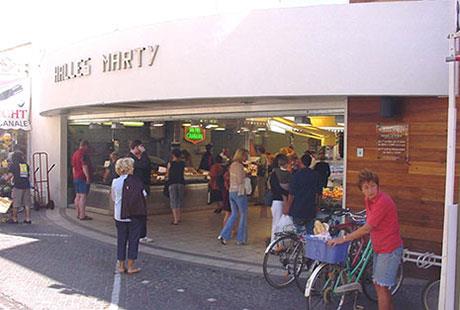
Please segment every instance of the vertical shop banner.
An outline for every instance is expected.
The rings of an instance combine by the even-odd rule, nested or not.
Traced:
[[[31,129],[30,122],[30,84],[28,80],[24,79],[0,84],[0,129],[16,129],[29,130]]]

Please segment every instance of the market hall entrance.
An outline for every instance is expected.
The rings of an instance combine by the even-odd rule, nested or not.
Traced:
[[[91,147],[91,158],[93,166],[93,182],[88,198],[88,210],[108,215],[113,213],[109,195],[111,179],[107,177],[110,155],[114,152],[122,156],[129,154],[129,142],[136,139],[141,140],[151,161],[150,188],[151,194],[148,199],[148,214],[170,214],[169,199],[162,194],[166,180],[166,169],[172,149],[180,149],[186,163],[185,174],[185,186],[184,221],[193,216],[189,211],[208,210],[203,214],[210,214],[210,220],[218,222],[216,231],[212,232],[216,237],[222,221],[212,212],[219,206],[212,202],[209,187],[210,178],[209,171],[199,166],[207,145],[212,145],[211,153],[213,158],[220,156],[223,160],[223,165],[227,165],[237,148],[249,149],[250,157],[245,164],[245,168],[251,179],[253,191],[250,197],[250,221],[261,224],[258,240],[262,245],[270,233],[271,223],[270,219],[271,213],[270,208],[264,205],[265,189],[260,187],[260,179],[269,175],[260,173],[261,148],[268,160],[266,168],[269,172],[272,160],[277,153],[285,153],[293,163],[307,151],[319,161],[320,157],[330,165],[331,173],[329,177],[328,188],[324,190],[323,203],[342,205],[344,166],[344,110],[333,109],[311,110],[308,115],[295,111],[269,116],[262,114],[245,117],[236,117],[221,115],[214,117],[188,117],[173,120],[159,119],[151,120],[140,117],[136,119],[117,119],[98,121],[83,119],[74,119],[69,121],[68,130],[68,157],[76,149],[80,140],[88,140]],[[71,173],[69,168],[69,189],[68,201],[70,205],[73,199]]]

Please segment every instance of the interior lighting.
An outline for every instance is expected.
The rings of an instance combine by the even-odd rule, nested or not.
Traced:
[[[268,130],[264,127],[260,127],[262,128],[258,128],[257,131],[264,131]]]
[[[185,127],[189,127],[193,124],[189,123],[182,123],[182,126]]]
[[[218,131],[224,131],[227,129],[222,127],[218,127],[213,130]]]
[[[153,125],[151,126],[156,127],[163,127],[164,125],[164,123],[153,123]]]
[[[209,124],[204,128],[208,129],[220,127],[216,124]]]
[[[78,121],[76,122],[71,124],[71,125],[82,126],[88,126],[92,123],[88,122],[82,121]]]
[[[122,125],[126,127],[142,127],[144,126],[144,122],[126,121],[128,122],[121,122]]]

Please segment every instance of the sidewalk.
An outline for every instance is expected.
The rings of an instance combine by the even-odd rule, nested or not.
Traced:
[[[216,239],[222,226],[223,214],[215,214],[212,209],[208,210],[187,212],[183,214],[183,222],[179,225],[171,225],[171,215],[154,215],[148,217],[148,237],[153,239],[152,243],[142,245],[140,250],[147,253],[196,263],[248,272],[262,273],[262,264],[265,247],[265,240],[271,233],[271,218],[259,218],[260,206],[250,206],[249,210],[248,227],[249,243],[244,246],[237,246],[234,239],[224,246]],[[116,232],[113,218],[108,215],[89,213],[93,220],[89,221],[81,221],[76,219],[75,210],[67,208],[59,208],[55,210],[47,210],[47,217],[57,224],[69,230],[76,231],[90,238],[113,244],[116,244]],[[269,208],[266,213],[270,214]]]

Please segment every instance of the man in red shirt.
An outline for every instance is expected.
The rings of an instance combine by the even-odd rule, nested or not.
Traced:
[[[74,202],[77,213],[77,217],[81,220],[91,220],[92,218],[86,215],[85,210],[86,198],[90,188],[91,176],[91,162],[88,154],[89,142],[83,139],[80,143],[78,150],[74,152],[71,159],[73,179],[75,192],[76,194]]]
[[[328,241],[328,245],[334,245],[358,239],[367,234],[370,234],[371,239],[374,252],[373,263],[373,279],[377,294],[379,310],[389,310],[393,308],[390,288],[396,284],[396,279],[403,252],[402,243],[396,205],[390,197],[385,193],[379,191],[379,179],[377,175],[371,171],[365,169],[360,172],[358,184],[365,197],[366,215],[366,224],[348,235]]]

